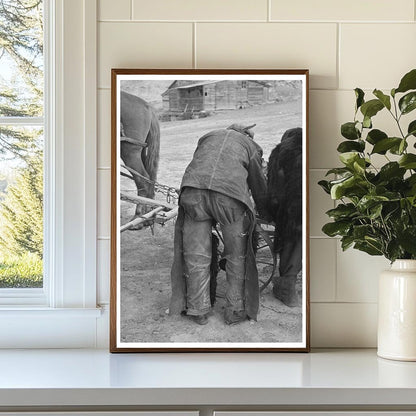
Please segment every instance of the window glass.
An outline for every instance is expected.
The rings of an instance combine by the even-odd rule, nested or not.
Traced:
[[[43,25],[43,2],[39,0],[0,0],[0,181],[0,288],[37,288],[43,286],[43,187],[44,109],[43,100],[44,90]]]

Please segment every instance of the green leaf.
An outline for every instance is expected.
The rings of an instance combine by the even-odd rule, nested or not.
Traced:
[[[391,108],[391,103],[390,98],[389,96],[384,94],[381,90],[374,89],[373,94],[381,101],[385,108],[386,107],[389,111]]]
[[[380,130],[376,129],[372,129],[374,130],[369,131],[367,136],[366,141],[373,145],[374,145],[381,140],[382,140],[388,137],[388,135],[384,132]]]
[[[373,249],[378,251],[380,255],[381,253],[382,255],[382,244],[380,240],[374,237],[370,236],[365,236],[365,240],[369,246],[370,245],[371,245]]]
[[[408,135],[412,135],[416,137],[416,120],[415,120],[411,122],[408,127]]]
[[[411,186],[415,186],[416,184],[416,174],[413,174],[406,179],[406,180],[410,187]]]
[[[348,221],[338,221],[334,222],[325,224],[322,228],[322,231],[327,235],[331,237],[335,237],[337,235],[345,235],[351,227],[351,223]]]
[[[341,135],[347,139],[350,140],[355,140],[361,137],[360,131],[358,130],[356,126],[357,122],[348,122],[341,125]]]
[[[401,167],[407,169],[416,169],[416,155],[414,154],[409,153],[404,155],[399,159],[399,161],[398,162]]]
[[[357,212],[355,207],[354,204],[349,203],[347,204],[340,204],[335,208],[327,211],[326,214],[330,217],[336,220],[347,218],[354,215]]]
[[[343,168],[335,168],[331,169],[326,172],[326,176],[331,175],[329,174],[344,175],[346,173],[352,172],[350,171],[352,170],[346,167],[341,167]]]
[[[381,168],[378,174],[379,177],[381,181],[387,181],[387,182],[393,178],[398,178],[402,179],[406,171],[405,169],[400,167],[399,163],[395,162],[390,162],[381,167]]]
[[[329,181],[323,180],[322,180],[318,182],[318,185],[321,186],[324,191],[328,194],[330,194],[330,185]]]
[[[349,248],[353,245],[354,241],[354,240],[353,236],[352,236],[346,235],[348,236],[343,236],[341,240],[341,246],[343,251],[347,250]]]
[[[387,197],[379,195],[364,195],[361,199],[357,205],[357,209],[361,210],[359,211],[365,212],[379,203],[384,201],[388,201],[389,200]]]
[[[398,154],[400,155],[403,154],[404,150],[406,150],[407,146],[408,145],[406,140],[404,139],[403,138],[399,146],[399,150]]]
[[[416,108],[416,92],[410,92],[402,97],[399,101],[399,107],[402,114],[406,114],[412,111]]]
[[[357,184],[358,180],[355,176],[352,176],[348,178],[344,178],[340,181],[336,181],[338,182],[336,184],[335,182],[331,188],[330,195],[331,193],[331,198],[335,200],[339,199],[343,196],[345,195],[345,191],[349,188],[353,187]]]
[[[400,82],[399,87],[395,89],[395,92],[401,92],[403,93],[407,91],[412,89],[416,89],[416,69],[412,69],[411,71],[404,75]]]
[[[370,118],[376,115],[379,111],[383,109],[384,107],[383,103],[381,102],[377,99],[373,99],[366,102],[361,106],[361,111],[365,118]]]
[[[404,139],[400,139],[400,143],[397,145],[392,146],[389,150],[391,154],[402,155],[403,153],[407,148],[408,144],[406,140]]]
[[[370,242],[356,242],[354,246],[354,248],[367,253],[367,254],[375,256],[382,255],[381,247],[379,248],[376,246],[375,248],[373,244],[370,244]]]
[[[416,227],[412,226],[407,228],[399,235],[398,240],[399,243],[402,248],[407,252],[413,255],[416,255]]]
[[[393,239],[388,243],[387,248],[387,253],[386,257],[391,261],[395,261],[397,258],[401,258],[402,256],[402,251],[399,244],[397,239]]]
[[[363,90],[359,88],[355,88],[356,102],[356,111],[358,111],[358,110],[364,102],[364,98],[365,94]]]
[[[412,207],[416,207],[416,195],[412,194],[412,195],[407,197],[407,199],[411,205]]]
[[[363,128],[372,128],[372,122],[371,117],[367,116],[364,116],[363,123],[362,121]]]
[[[351,152],[352,151],[363,152],[365,149],[365,142],[361,140],[357,140],[359,141],[347,141],[341,142],[337,148],[337,151],[341,153]]]
[[[354,171],[358,173],[362,174],[365,172],[366,164],[366,160],[361,158],[354,161],[353,166]]]
[[[346,152],[339,155],[339,157],[340,161],[347,166],[352,166],[355,161],[360,158],[359,154],[356,152]]]
[[[374,154],[385,154],[387,150],[391,149],[395,146],[399,147],[401,143],[402,139],[394,137],[389,137],[379,141],[375,144],[373,149],[371,153]]]
[[[382,213],[383,206],[380,202],[379,204],[377,204],[371,208],[370,209],[370,213],[369,218],[373,220],[374,220],[380,217]]]
[[[408,187],[408,191],[407,191],[406,195],[412,195],[410,196],[416,195],[416,174],[412,174],[414,175],[409,176],[405,181]]]
[[[360,240],[364,241],[366,236],[373,233],[373,230],[371,226],[369,225],[359,225],[354,227],[352,234],[355,240]]]
[[[342,181],[333,184],[331,188],[331,199],[338,200],[344,197],[346,197],[354,203],[358,203],[361,197],[369,192],[369,187],[373,186],[369,182],[364,180],[362,175],[357,174],[347,178],[343,178]]]

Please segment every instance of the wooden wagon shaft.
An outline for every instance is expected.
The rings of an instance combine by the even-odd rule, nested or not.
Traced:
[[[140,217],[133,220],[127,223],[120,227],[120,232],[122,232],[132,227],[140,224],[153,217],[158,213],[164,209],[164,207],[160,206],[145,214]]]
[[[131,195],[121,192],[120,195],[121,200],[137,204],[149,205],[150,206],[156,206],[154,207],[160,206],[168,209],[171,210],[175,208],[175,205],[170,204],[166,202],[160,201],[156,201],[156,200],[140,196],[135,195]]]
[[[179,193],[179,189],[171,187],[169,187],[165,185],[163,185],[155,181],[153,181],[139,173],[133,169],[125,165],[121,164],[120,163],[120,167],[125,169],[129,172],[134,176],[138,176],[139,177],[148,183],[158,187],[162,187],[165,188],[170,191],[170,190],[174,190],[178,195]],[[124,176],[128,176],[126,175],[124,174]]]
[[[157,215],[155,221],[158,223],[162,223],[162,224],[178,215],[178,207],[176,207],[171,210],[167,212],[163,212]]]

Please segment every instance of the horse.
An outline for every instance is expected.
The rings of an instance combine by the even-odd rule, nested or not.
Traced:
[[[159,160],[160,144],[160,128],[158,119],[154,110],[146,101],[132,94],[122,91],[120,95],[120,155],[125,165],[129,168],[137,189],[137,195],[149,198],[154,198],[155,192],[155,182],[157,178],[157,173]],[[147,210],[143,205],[137,204],[134,219],[143,215]]]
[[[300,303],[296,290],[296,278],[302,267],[302,162],[302,128],[294,128],[288,130],[283,134],[281,142],[274,148],[269,158],[267,176],[267,210],[275,222],[274,251],[280,255],[279,270],[280,276],[273,280],[273,292],[276,297],[288,306],[296,306]]]

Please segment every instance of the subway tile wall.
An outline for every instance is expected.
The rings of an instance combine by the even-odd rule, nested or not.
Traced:
[[[313,347],[376,347],[377,305],[377,277],[380,270],[388,267],[388,262],[378,257],[371,257],[355,251],[342,252],[338,240],[327,238],[320,229],[327,219],[324,212],[334,206],[316,183],[324,177],[325,170],[338,164],[336,146],[340,139],[339,128],[341,123],[352,119],[354,110],[354,88],[358,86],[370,92],[375,88],[386,89],[396,86],[402,74],[416,66],[416,39],[415,0],[315,0],[151,0],[98,0],[98,130],[99,134],[98,163],[98,299],[101,304],[109,304],[110,224],[110,71],[111,67],[154,68],[310,68],[310,155],[310,233],[311,337]],[[381,116],[377,122],[380,128],[389,128],[391,121],[387,116]]]

